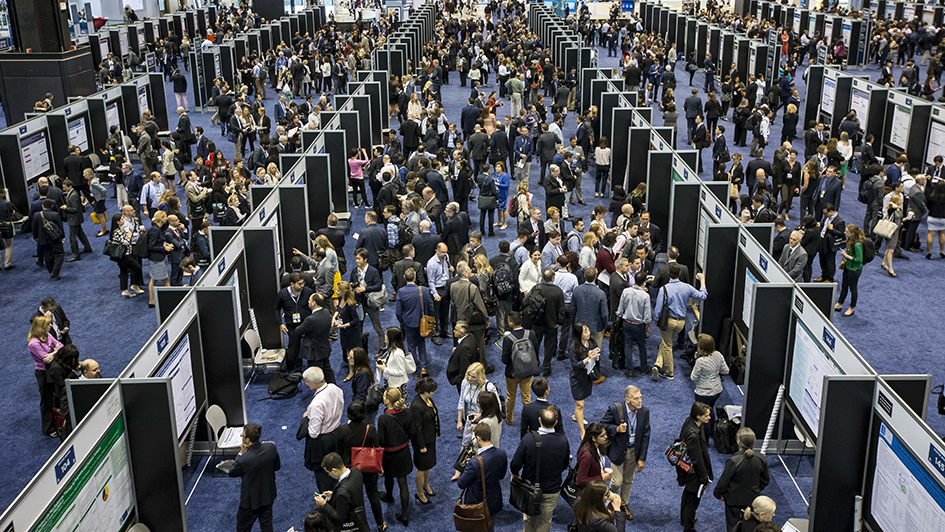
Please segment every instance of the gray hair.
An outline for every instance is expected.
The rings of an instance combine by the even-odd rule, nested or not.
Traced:
[[[615,263],[615,268],[619,268],[621,267],[629,262],[626,258],[622,257],[619,257]]]
[[[454,214],[460,211],[459,203],[455,202],[449,202],[444,210],[448,211]]]
[[[560,167],[558,165],[552,164],[550,165],[549,166],[549,172],[551,172],[560,171]]]
[[[311,382],[317,384],[321,384],[325,382],[325,378],[324,373],[322,369],[317,367],[309,367],[304,371],[302,375],[306,382]]]
[[[457,275],[461,277],[465,277],[465,276],[470,269],[467,263],[462,262],[457,265],[455,270]]]

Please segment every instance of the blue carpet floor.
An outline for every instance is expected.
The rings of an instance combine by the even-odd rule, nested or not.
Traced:
[[[26,450],[0,472],[0,507],[7,506],[54,451],[58,442],[41,435],[32,368],[25,346],[28,319],[42,298],[52,295],[60,301],[72,321],[72,335],[83,356],[99,360],[104,377],[118,374],[157,327],[154,313],[146,307],[146,295],[129,300],[120,299],[116,266],[99,253],[63,267],[63,280],[56,283],[30,261],[33,247],[28,237],[19,236],[15,244],[16,270],[0,273],[0,296],[6,316],[0,324],[0,351],[11,361],[10,370],[0,375],[0,411],[9,424],[12,448]],[[897,261],[898,279],[888,278],[875,262],[861,277],[857,315],[836,320],[842,331],[879,373],[933,373],[933,383],[945,380],[945,368],[929,367],[933,348],[945,339],[930,310],[940,307],[940,286],[935,277],[942,264],[913,255],[911,262]],[[677,530],[680,491],[672,468],[663,460],[662,451],[676,436],[694,396],[684,363],[674,381],[655,382],[639,378],[630,381],[642,389],[643,401],[652,411],[651,447],[645,470],[637,475],[630,505],[636,516],[629,528],[642,531]],[[314,505],[311,494],[316,490],[311,473],[303,468],[303,445],[294,438],[295,427],[312,393],[303,393],[290,401],[256,401],[266,395],[265,376],[245,392],[250,421],[263,424],[263,439],[276,441],[284,464],[278,476],[279,495],[274,510],[276,531],[301,526],[301,519]],[[449,517],[459,490],[448,481],[459,444],[453,426],[457,396],[453,387],[443,386],[433,398],[440,407],[442,435],[438,448],[438,464],[430,479],[436,494],[433,505],[421,506],[411,497],[411,529],[426,531],[453,528]],[[193,531],[216,531],[234,528],[240,481],[201,474],[205,459],[185,471],[185,497],[189,497],[188,526]],[[768,458],[773,482],[764,492],[779,504],[776,521],[783,523],[788,517],[804,517],[811,479],[802,477],[795,484],[774,455]],[[573,454],[579,442],[568,383],[566,363],[556,361],[551,382],[551,400],[562,408]],[[626,379],[603,364],[608,381],[596,388],[587,402],[585,418],[596,420],[609,403],[620,400]],[[700,531],[719,532],[724,530],[723,504],[708,497],[698,512]],[[455,72],[443,90],[444,106],[450,119],[458,122],[458,112],[468,96],[468,88],[460,88]],[[862,220],[864,209],[855,199],[857,176],[852,175],[839,211],[848,222]],[[219,129],[209,125],[209,114],[191,113],[191,117],[230,157],[233,148],[219,137]],[[521,514],[507,507],[497,518],[497,531],[521,530]],[[432,375],[442,378],[450,348],[430,345]],[[593,179],[584,178],[585,207],[573,209],[587,220],[593,207]],[[741,404],[741,391],[728,379],[719,404]],[[498,445],[512,455],[518,442],[518,429],[507,427]],[[570,508],[559,503],[552,529],[561,530],[573,520]],[[515,238],[511,228],[484,242],[493,255],[499,240]],[[385,505],[385,519],[393,529],[402,528],[393,518],[400,505]],[[529,177],[539,205],[543,204],[543,190],[536,186],[537,167]],[[100,252],[105,239],[95,239],[96,228],[88,221],[85,228]],[[712,451],[713,470],[719,475],[726,457]],[[930,410],[932,428],[945,433],[945,423]],[[391,308],[380,313],[385,327],[396,324]],[[362,209],[355,209],[353,233],[363,228]],[[800,475],[811,474],[811,459],[801,459]],[[617,67],[616,59],[601,54],[601,67]],[[564,128],[566,138],[574,133],[575,123],[569,116]],[[653,334],[647,348],[655,355],[659,335]],[[489,361],[498,361],[500,350],[489,345]],[[771,138],[780,138],[780,119],[772,125]],[[687,94],[689,87],[680,74],[679,94]],[[791,470],[799,463],[796,457],[784,458]],[[169,109],[174,109],[172,91],[167,90]],[[803,81],[797,79],[802,99],[806,93]],[[504,390],[500,371],[492,376]],[[109,200],[109,213],[116,212],[114,200]],[[698,73],[694,84],[701,89],[702,78]],[[727,133],[729,146],[733,145],[731,127]],[[478,213],[472,212],[473,225],[477,227]],[[351,387],[342,385],[347,398]],[[748,149],[731,148],[746,155]],[[508,482],[502,487],[507,500]],[[801,141],[794,145],[803,152]]]

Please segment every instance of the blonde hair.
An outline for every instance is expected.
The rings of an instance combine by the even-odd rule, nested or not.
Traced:
[[[481,390],[484,386],[487,381],[485,370],[484,366],[480,362],[476,362],[469,365],[464,376],[468,377],[471,373],[475,375],[477,380],[477,388]]]
[[[356,299],[353,290],[349,282],[343,281],[339,281],[336,288],[337,295],[339,300],[343,300],[346,304],[352,305],[356,304]]]
[[[325,249],[335,249],[326,235],[323,234],[316,237],[315,242],[320,248]]]
[[[593,229],[592,230],[584,234],[583,239],[583,245],[587,247],[593,247],[595,240],[598,238]],[[592,228],[597,222],[591,224]],[[598,225],[599,228],[599,224]]]
[[[33,319],[28,336],[28,342],[33,339],[40,339],[47,336],[46,328],[52,319],[43,315]]]
[[[405,402],[399,389],[394,387],[389,387],[385,392],[384,397],[388,405],[394,410],[402,410],[405,406]]]
[[[152,223],[156,224],[160,224],[166,219],[167,215],[165,211],[158,210],[153,216],[151,220],[152,220]]]
[[[551,206],[552,207],[548,207],[547,212],[546,210],[548,218],[553,218],[557,215],[560,215],[560,211],[557,207]]]
[[[761,520],[760,517],[764,515],[769,517],[769,519],[773,516],[776,509],[776,504],[770,497],[764,496],[758,496],[753,501],[751,507],[745,508],[743,511],[743,518],[746,520],[750,519],[753,515]]]
[[[493,270],[486,255],[478,254],[475,255],[473,260],[476,266],[478,271],[482,272],[483,270],[492,276]]]

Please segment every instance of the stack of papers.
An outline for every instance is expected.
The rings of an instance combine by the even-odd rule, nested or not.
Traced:
[[[224,431],[219,440],[218,445],[221,448],[238,448],[242,446],[242,427],[227,427]]]

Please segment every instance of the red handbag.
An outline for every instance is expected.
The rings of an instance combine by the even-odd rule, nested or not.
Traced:
[[[370,426],[369,424],[366,428],[364,439],[361,447],[351,447],[351,466],[355,467],[363,473],[380,473],[383,469],[383,464],[384,448],[378,447],[364,447]]]

